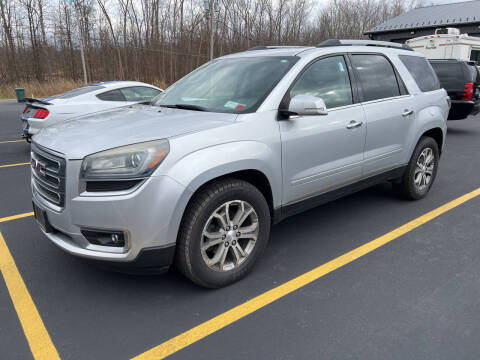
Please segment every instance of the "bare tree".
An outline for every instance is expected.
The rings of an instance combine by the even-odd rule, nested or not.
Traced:
[[[7,83],[35,79],[39,81],[68,79],[77,81],[81,79],[81,67],[79,51],[79,38],[83,39],[89,80],[95,81],[113,79],[134,79],[163,85],[170,84],[208,60],[209,27],[202,0],[75,0],[75,11],[63,0],[0,0],[0,82]],[[219,8],[215,15],[214,55],[219,56],[259,45],[312,45],[328,38],[362,38],[364,32],[387,19],[398,15],[419,4],[419,0],[329,0],[323,7],[315,7],[313,0],[219,0]],[[78,19],[80,32],[75,25]]]

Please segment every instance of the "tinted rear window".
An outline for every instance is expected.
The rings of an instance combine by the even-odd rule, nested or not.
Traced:
[[[440,89],[440,83],[436,74],[432,67],[425,58],[416,56],[400,55],[399,57],[402,62],[408,70],[422,92],[427,92],[436,90]]]
[[[431,64],[435,71],[440,81],[442,87],[448,90],[451,89],[459,88],[463,89],[465,81],[465,77],[462,70],[462,65],[457,62],[436,62],[434,60]]]
[[[97,85],[91,85],[87,86],[75,89],[65,92],[65,93],[53,96],[52,98],[65,99],[69,99],[78,96],[82,95],[99,90],[100,90],[106,87],[98,85]]]
[[[113,90],[96,95],[97,98],[103,101],[126,101],[126,100],[122,92],[118,89],[114,90]]]
[[[358,74],[362,91],[363,101],[369,101],[386,98],[394,97],[400,95],[400,91],[395,73],[391,64],[384,56],[378,55],[353,55],[353,64]]]

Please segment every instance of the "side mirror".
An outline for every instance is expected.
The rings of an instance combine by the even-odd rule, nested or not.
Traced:
[[[327,115],[328,111],[324,101],[322,98],[317,97],[310,95],[296,95],[290,100],[290,104],[288,110],[288,115]]]

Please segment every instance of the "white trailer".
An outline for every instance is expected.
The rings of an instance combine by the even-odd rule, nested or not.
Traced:
[[[460,34],[459,29],[453,28],[442,29],[436,30],[434,35],[423,36],[411,39],[406,41],[406,44],[414,50],[422,53],[429,59],[445,59],[470,60],[480,62],[480,38],[476,37],[468,36],[468,34]]]

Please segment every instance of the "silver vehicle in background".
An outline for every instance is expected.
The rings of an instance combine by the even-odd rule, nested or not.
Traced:
[[[32,192],[36,219],[49,239],[69,253],[131,271],[165,270],[173,263],[192,281],[206,287],[220,287],[238,280],[249,272],[267,245],[271,225],[289,216],[383,181],[390,181],[397,192],[414,201],[427,195],[434,181],[446,135],[446,123],[450,102],[430,65],[423,55],[411,51],[405,46],[382,42],[331,40],[314,47],[262,47],[213,60],[178,81],[157,98],[151,106],[137,105],[95,115],[47,128],[35,137],[32,146]]]
[[[65,92],[65,93],[42,99],[26,98],[27,103],[21,115],[22,127],[22,137],[28,141],[36,134],[44,128],[60,122],[65,121],[82,116],[133,104],[149,102],[164,90],[152,85],[140,82],[132,81],[109,81],[92,84]]]

